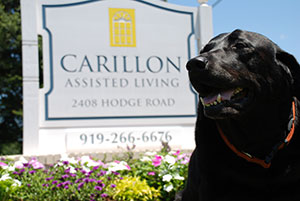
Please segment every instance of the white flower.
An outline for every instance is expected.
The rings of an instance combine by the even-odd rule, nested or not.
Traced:
[[[9,179],[13,179],[8,175],[10,174],[6,174],[2,175],[2,177],[0,179],[0,181],[4,181]]]
[[[7,170],[11,172],[15,170],[15,167],[13,166],[2,166],[2,169]]]
[[[1,168],[5,170],[9,168],[9,166],[1,166]]]
[[[164,175],[162,180],[168,182],[172,179],[172,175],[168,174],[167,174],[165,175]]]
[[[60,161],[67,161],[72,164],[77,164],[78,161],[73,157],[70,157],[66,154],[61,154],[61,158]]]
[[[92,167],[99,166],[99,162],[92,160],[90,160],[87,164],[88,167]]]
[[[14,171],[15,169],[15,167],[13,166],[8,166],[7,170],[10,171]]]
[[[184,180],[184,177],[183,177],[178,174],[177,173],[174,177],[174,179],[179,180]]]
[[[82,156],[80,159],[81,164],[83,164],[87,162],[87,163],[91,160],[89,156]]]
[[[61,166],[63,166],[63,163],[61,162],[57,162],[54,166],[55,168]]]
[[[148,156],[144,156],[139,160],[143,161],[141,162],[152,161],[151,158],[147,157]]]
[[[23,163],[24,164],[29,162],[22,156],[21,156],[18,161],[15,162],[13,167],[16,168],[20,169],[24,167]]]
[[[168,184],[170,185],[164,185],[164,190],[168,192],[172,191],[173,187],[174,188],[172,184]]]
[[[21,186],[21,182],[19,180],[15,179],[13,181],[15,182],[11,185],[14,186]]]
[[[176,161],[176,159],[172,156],[168,155],[164,157],[166,158],[164,160],[171,165],[174,165]]]
[[[21,186],[21,182],[20,181],[16,179],[12,179],[9,175],[10,174],[6,174],[2,175],[2,177],[0,179],[0,181],[10,180],[14,181],[13,182],[12,186]]]
[[[19,159],[20,162],[24,163],[28,163],[28,162],[22,155]]]
[[[75,174],[77,172],[73,166],[69,166],[70,170],[70,174],[71,173]]]
[[[130,168],[126,162],[124,161],[119,162],[119,161],[117,162],[112,162],[107,164],[108,166],[109,173],[110,172],[114,172],[124,170],[130,170]]]
[[[16,168],[20,169],[24,167],[23,162],[19,161],[16,161],[13,166],[15,168]]]
[[[81,161],[81,164],[84,164],[88,167],[92,167],[100,165],[98,164],[100,163],[93,160],[89,157],[87,156],[83,156],[80,161]]]

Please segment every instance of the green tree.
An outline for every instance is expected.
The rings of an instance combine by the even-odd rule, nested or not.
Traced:
[[[14,154],[22,152],[21,151],[22,125],[22,76],[21,53],[21,30],[20,7],[19,0],[1,0],[0,3],[0,154]]]

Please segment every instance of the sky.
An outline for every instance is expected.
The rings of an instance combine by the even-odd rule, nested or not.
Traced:
[[[300,61],[300,0],[222,0],[213,7],[213,28],[214,36],[226,32],[230,32],[238,28],[239,29],[257,32],[266,36],[281,47],[284,50],[295,56],[299,63]],[[197,0],[168,0],[169,3],[187,6],[197,7],[199,4]],[[212,6],[220,0],[208,0],[207,4]]]

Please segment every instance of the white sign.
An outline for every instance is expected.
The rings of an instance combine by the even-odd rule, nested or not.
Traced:
[[[135,125],[135,119],[151,119],[151,126],[161,119],[173,118],[170,123],[175,123],[174,118],[188,118],[192,123],[196,114],[197,104],[197,95],[191,89],[185,68],[185,63],[195,52],[194,43],[196,12],[196,8],[186,8],[164,7],[154,2],[117,0],[111,1],[93,1],[62,4],[42,5],[42,30],[44,49],[44,76],[45,84],[41,94],[41,109],[44,113],[42,120],[42,126],[59,126],[68,124],[63,122],[67,120],[77,121],[90,120],[109,120],[112,124],[119,125],[118,119],[130,119],[130,124]],[[144,120],[142,125],[149,124],[149,120]],[[56,121],[55,125],[46,122]],[[99,121],[96,125],[101,124],[105,121]],[[86,14],[78,16],[78,12]]]
[[[133,134],[147,125],[151,136],[151,132],[160,132],[150,128],[159,126],[166,127],[182,126],[192,128],[195,121],[198,98],[190,85],[185,67],[186,62],[197,53],[195,39],[202,41],[209,39],[201,37],[199,14],[201,9],[211,9],[204,3],[198,8],[178,6],[159,1],[143,0],[36,0],[32,3],[22,0],[23,54],[26,55],[30,44],[26,44],[27,31],[26,26],[34,20],[36,24],[36,31],[28,32],[31,37],[30,41],[35,41],[38,33],[43,37],[43,88],[38,91],[39,97],[31,101],[38,109],[38,129],[41,133],[37,136],[38,148],[34,149],[47,153],[44,142],[56,140],[58,135],[64,136],[64,148],[56,150],[68,151],[110,147],[114,144],[121,145],[125,138],[132,144],[138,144],[140,148],[152,143],[143,141],[143,133]],[[122,134],[117,134],[117,142],[112,134],[104,130],[119,127]],[[80,129],[88,130],[93,127],[98,132],[86,133]],[[177,134],[183,141],[187,136]],[[204,12],[210,20],[211,12]],[[152,142],[160,147],[160,140]],[[23,62],[23,73],[28,64]],[[26,112],[27,102],[24,106],[24,119]],[[71,132],[66,132],[71,128],[78,129]],[[81,139],[87,140],[83,145]],[[24,93],[30,89],[24,88]],[[24,125],[24,140],[26,130]],[[102,146],[96,146],[100,141]],[[32,78],[29,74],[27,79]],[[37,84],[34,78],[33,83]]]

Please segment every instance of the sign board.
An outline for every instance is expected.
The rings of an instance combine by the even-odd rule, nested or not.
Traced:
[[[161,147],[161,141],[166,141],[176,147],[188,136],[193,142],[193,130],[197,109],[197,95],[190,86],[185,66],[186,62],[197,53],[195,39],[201,40],[201,30],[200,19],[201,9],[211,9],[205,4],[198,8],[178,6],[159,1],[129,0],[37,0],[30,2],[22,0],[23,58],[37,43],[30,44],[30,41],[36,41],[37,34],[42,35],[43,47],[43,88],[39,89],[35,101],[37,124],[36,145],[24,143],[24,152],[30,153],[34,150],[44,154],[51,153],[91,150],[112,150],[118,147],[133,144],[139,149]],[[23,71],[24,79],[36,84],[36,79],[29,79],[36,76],[36,70],[30,69],[38,63],[33,58],[34,64],[29,69],[34,76],[24,72],[28,63],[23,60]],[[26,116],[26,107],[35,107],[27,104],[24,97],[24,123]],[[34,28],[27,37],[26,33],[29,25]],[[53,144],[61,144],[56,150],[50,149]],[[25,134],[27,125],[24,125],[24,142],[29,134]],[[211,12],[207,16],[211,21]],[[37,57],[36,53],[29,56]],[[34,20],[34,25],[29,19]]]

